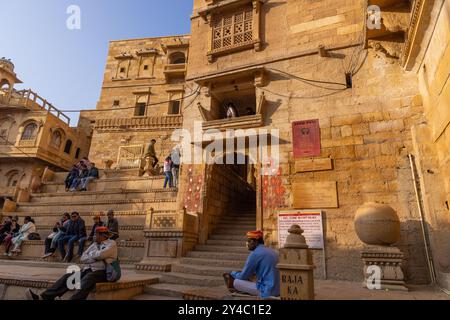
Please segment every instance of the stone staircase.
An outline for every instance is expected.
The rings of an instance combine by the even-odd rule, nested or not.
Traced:
[[[247,231],[255,229],[256,216],[254,211],[248,211],[246,212],[237,212],[222,218],[217,225],[214,231],[205,244],[196,246],[194,250],[188,253],[186,257],[181,258],[178,263],[172,265],[172,271],[161,275],[160,283],[146,286],[145,291],[145,295],[139,296],[139,300],[146,300],[146,296],[149,301],[154,296],[183,299],[192,299],[200,295],[194,292],[205,289],[223,286],[224,282],[222,276],[223,273],[242,269],[244,265],[249,253],[245,243],[246,239],[245,235]]]
[[[143,233],[147,211],[152,207],[155,213],[166,213],[175,212],[177,189],[162,189],[164,179],[163,176],[140,177],[128,175],[119,171],[113,173],[101,171],[100,179],[91,183],[87,192],[65,192],[64,181],[67,173],[56,173],[51,181],[43,184],[39,193],[31,194],[30,201],[18,203],[16,212],[8,213],[8,215],[18,215],[21,225],[25,216],[30,216],[35,220],[38,232],[43,240],[50,233],[53,226],[62,216],[64,212],[78,211],[85,221],[88,234],[92,228],[93,218],[96,214],[101,214],[102,220],[106,222],[106,211],[112,208],[115,212],[115,216],[119,221],[119,230],[120,236],[118,240],[119,254],[122,264],[127,264],[131,266],[140,261],[144,255],[144,237]],[[7,257],[3,256],[4,246],[0,246],[0,259],[39,260],[44,251],[44,240],[40,241],[25,241],[22,247],[22,252],[19,256]],[[58,261],[60,256],[56,255],[48,261]],[[74,250],[76,254],[77,245]]]

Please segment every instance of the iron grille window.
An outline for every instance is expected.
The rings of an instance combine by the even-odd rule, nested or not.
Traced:
[[[226,49],[230,47],[237,47],[241,45],[245,45],[252,42],[253,38],[253,24],[252,26],[253,18],[253,12],[250,8],[237,13],[215,18],[213,25],[213,40],[212,50]]]

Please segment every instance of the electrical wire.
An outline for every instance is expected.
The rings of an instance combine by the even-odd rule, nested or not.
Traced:
[[[303,78],[281,70],[273,68],[267,68],[267,70],[271,70],[288,76],[295,80],[298,80],[306,84],[316,87],[329,90],[340,90],[342,89],[335,88],[331,88],[314,84],[317,83],[324,84],[337,85],[346,87],[346,84],[342,83],[334,82],[319,80]]]
[[[104,109],[86,110],[80,110],[82,109],[74,110],[61,110],[62,113],[77,113],[85,111],[94,112],[107,112],[111,111],[124,110],[134,109],[137,107],[133,106],[129,106],[131,107],[111,108]],[[170,103],[171,102],[175,102],[180,100],[167,100],[165,101],[150,103],[146,104],[146,107]],[[183,99],[185,99],[195,95],[195,94],[199,93],[200,89],[200,86],[198,85],[197,89],[193,92],[188,95],[183,97]]]
[[[32,157],[20,148],[18,147],[13,143],[9,141],[5,138],[1,136],[0,137],[3,140],[9,145],[15,148],[25,155],[30,158],[34,158]]]
[[[272,94],[278,96],[288,99],[316,99],[330,96],[347,90],[348,88],[337,89],[336,91],[321,95],[317,96],[296,96],[286,95],[274,92],[270,90],[263,88],[258,88],[261,90]]]

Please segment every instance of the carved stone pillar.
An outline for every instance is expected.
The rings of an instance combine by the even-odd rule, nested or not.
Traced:
[[[280,249],[278,269],[280,270],[280,294],[282,300],[314,300],[314,277],[313,272],[314,266],[312,260],[312,252],[309,250],[304,237],[302,234],[304,232],[299,225],[293,225],[288,231],[289,233],[284,248]]]

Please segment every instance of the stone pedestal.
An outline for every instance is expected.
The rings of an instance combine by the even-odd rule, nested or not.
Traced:
[[[19,192],[18,192],[16,201],[19,203],[22,202],[29,202],[30,200],[30,192],[28,190],[24,189],[19,189]]]
[[[8,199],[6,199],[4,203],[2,211],[0,213],[0,218],[3,219],[3,217],[1,214],[1,213],[5,214],[4,213],[16,212],[17,204],[16,202]]]
[[[372,247],[369,247],[363,250],[361,256],[364,263],[364,273],[365,279],[363,286],[367,289],[370,282],[374,287],[377,275],[373,270],[370,273],[368,269],[371,266],[375,266],[380,268],[380,285],[379,289],[383,290],[387,289],[394,290],[409,291],[405,285],[404,276],[402,269],[402,263],[404,259],[404,255],[397,247],[387,247],[376,246]]]
[[[360,240],[369,246],[362,251],[361,256],[364,266],[364,276],[365,280],[363,286],[369,289],[376,289],[409,290],[405,287],[404,276],[401,266],[404,259],[404,254],[397,248],[393,246],[400,238],[400,221],[395,210],[387,204],[371,202],[362,205],[357,211],[355,217],[355,230]]]
[[[280,294],[282,300],[314,300],[314,277],[313,272],[314,266],[312,260],[312,254],[307,245],[305,239],[302,235],[303,231],[299,225],[293,225],[289,230],[289,234],[284,248],[280,249],[278,268],[280,272]]]

